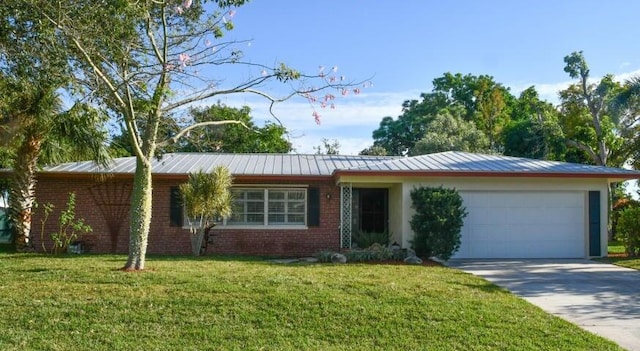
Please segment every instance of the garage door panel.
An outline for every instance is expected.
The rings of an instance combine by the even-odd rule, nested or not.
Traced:
[[[585,257],[585,197],[584,192],[461,192],[468,213],[462,229],[461,247],[453,258],[566,258]]]

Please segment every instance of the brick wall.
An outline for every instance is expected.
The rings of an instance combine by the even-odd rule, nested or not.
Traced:
[[[129,203],[128,196],[133,181],[109,179],[103,182],[90,179],[61,179],[41,177],[36,188],[37,200],[39,204],[52,203],[56,208],[45,224],[43,240],[47,248],[51,248],[51,242],[48,234],[57,230],[57,220],[61,209],[65,208],[69,192],[74,191],[76,195],[76,217],[84,219],[93,228],[93,232],[84,236],[82,240],[90,244],[91,252],[102,253],[116,252],[125,254],[128,250],[129,216]],[[303,184],[320,188],[320,226],[301,230],[271,229],[212,229],[213,243],[208,246],[208,253],[252,255],[293,256],[309,255],[324,249],[339,249],[339,188],[334,185],[332,179],[322,182],[277,182],[278,185],[291,184]],[[153,196],[154,202],[148,248],[148,254],[191,254],[191,249],[188,229],[170,226],[170,188],[181,183],[180,180],[161,180],[154,180]],[[41,223],[43,216],[43,205],[34,213],[32,233],[36,249],[42,252]],[[117,232],[119,226],[119,233],[117,237],[111,233]]]

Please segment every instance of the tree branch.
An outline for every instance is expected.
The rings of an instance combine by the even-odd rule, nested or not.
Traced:
[[[173,144],[177,143],[178,140],[190,131],[197,128],[208,126],[216,126],[228,124],[238,124],[250,131],[254,131],[241,121],[233,120],[225,120],[223,121],[209,121],[197,123],[191,125],[186,127],[180,131],[174,136],[163,141],[158,143],[158,147],[164,147]]]
[[[602,160],[600,160],[599,156],[588,146],[584,143],[573,140],[567,139],[565,142],[567,146],[574,147],[579,149],[587,153],[591,158],[594,162],[594,163],[598,165],[602,165]]]

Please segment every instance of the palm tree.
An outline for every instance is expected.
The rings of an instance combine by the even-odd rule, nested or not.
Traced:
[[[192,250],[194,256],[199,256],[201,252],[202,242],[206,231],[214,226],[216,218],[222,218],[230,216],[232,211],[232,198],[230,190],[232,182],[232,176],[227,168],[221,166],[215,168],[212,173],[205,173],[201,171],[191,174],[187,183],[180,185],[180,189],[188,223],[190,227]]]
[[[106,164],[109,158],[106,146],[107,133],[102,126],[105,121],[104,115],[84,104],[78,103],[68,110],[63,112],[61,99],[56,86],[49,85],[45,82],[14,79],[4,76],[0,84],[0,93],[3,97],[0,101],[0,143],[5,149],[8,155],[6,161],[13,170],[10,183],[10,214],[16,229],[15,245],[18,251],[32,250],[32,246],[30,234],[32,213],[35,200],[36,174],[38,166],[76,160],[91,158],[102,164]]]

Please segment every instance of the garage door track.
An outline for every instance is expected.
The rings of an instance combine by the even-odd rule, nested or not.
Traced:
[[[546,311],[565,319],[589,331],[609,339],[629,350],[640,350],[640,272],[630,269],[584,259],[562,260],[451,260],[447,265],[484,278],[508,290],[534,304]]]

